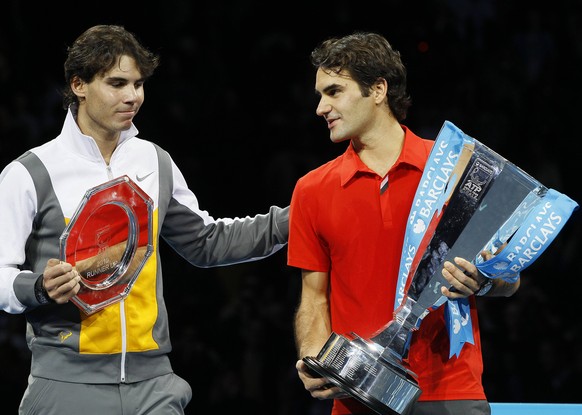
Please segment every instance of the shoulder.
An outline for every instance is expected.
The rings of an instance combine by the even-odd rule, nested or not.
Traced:
[[[125,148],[124,152],[135,155],[139,157],[151,157],[159,159],[161,158],[171,160],[171,157],[168,151],[166,150],[160,145],[153,141],[141,138],[136,136],[131,138],[124,144]]]
[[[10,181],[22,184],[24,179],[30,177],[29,167],[28,169],[26,165],[30,165],[29,160],[33,160],[36,158],[33,153],[27,152],[15,160],[6,165],[0,173],[0,182],[4,183]]]
[[[405,133],[405,137],[403,149],[401,155],[401,160],[415,166],[421,170],[425,167],[426,161],[429,157],[435,142],[434,140],[422,138],[405,126],[403,126]]]
[[[408,126],[402,125],[405,132],[406,139],[412,146],[416,147],[421,148],[430,152],[436,140],[424,138],[412,131]]]
[[[316,168],[308,172],[297,181],[297,186],[304,189],[309,189],[319,188],[331,182],[336,178],[339,180],[339,168],[343,155],[327,162]]]

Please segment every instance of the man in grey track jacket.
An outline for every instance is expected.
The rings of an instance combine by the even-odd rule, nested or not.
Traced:
[[[171,349],[166,309],[162,294],[162,272],[158,246],[160,237],[190,263],[199,267],[223,266],[265,258],[286,246],[288,234],[288,208],[271,207],[268,213],[252,217],[216,219],[200,208],[197,199],[169,154],[156,144],[139,138],[133,120],[144,100],[144,83],[158,66],[159,58],[139,43],[133,34],[118,26],[99,25],[88,29],[69,48],[65,68],[66,87],[64,101],[67,112],[61,134],[54,139],[27,152],[4,168],[0,176],[0,228],[3,232],[0,247],[0,308],[9,313],[25,313],[27,320],[27,341],[32,354],[31,375],[20,406],[20,414],[181,414],[193,395],[190,386],[173,372],[168,356]],[[86,314],[73,302],[85,282],[77,268],[60,257],[59,239],[88,189],[124,176],[134,181],[152,201],[152,249],[126,296],[93,313]]]

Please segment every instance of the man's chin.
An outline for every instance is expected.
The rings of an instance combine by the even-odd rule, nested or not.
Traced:
[[[128,120],[130,121],[126,121],[121,124],[120,129],[122,131],[126,131],[130,129],[132,125],[132,120]]]
[[[330,134],[330,140],[334,143],[340,143],[348,140],[348,138],[346,137],[340,136],[342,137],[335,136],[332,134]]]

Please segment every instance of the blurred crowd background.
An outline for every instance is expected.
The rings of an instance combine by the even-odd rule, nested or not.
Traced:
[[[60,101],[66,48],[89,25],[105,23],[122,24],[162,57],[161,67],[146,85],[146,101],[135,121],[141,137],[157,142],[171,153],[205,210],[215,217],[250,215],[266,211],[271,204],[288,205],[296,179],[344,151],[344,144],[331,144],[325,123],[315,115],[314,72],[309,63],[309,52],[324,38],[364,30],[379,31],[399,50],[408,69],[408,82],[413,104],[405,124],[422,137],[434,138],[446,119],[550,186],[582,202],[580,181],[581,121],[582,16],[575,1],[542,2],[486,0],[407,0],[311,2],[211,1],[169,0],[145,3],[99,3],[45,2],[35,5],[20,0],[5,0],[0,9],[0,163],[2,167],[27,150],[58,135],[65,115]],[[174,370],[191,383],[195,393],[188,412],[223,414],[247,410],[258,415],[316,415],[324,412],[330,403],[313,400],[296,377],[292,321],[301,285],[299,272],[286,266],[285,250],[261,262],[211,269],[193,268],[164,245],[164,269],[166,301],[170,310]],[[578,386],[582,373],[582,331],[578,316],[580,269],[575,263],[581,251],[581,219],[578,211],[539,260],[522,273],[522,289],[512,298],[478,298],[485,366],[484,383],[489,399],[494,402],[582,402]],[[2,413],[15,413],[27,380],[30,362],[23,316],[0,313],[0,384],[5,396]]]

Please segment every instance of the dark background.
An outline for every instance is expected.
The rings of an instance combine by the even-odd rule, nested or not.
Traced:
[[[343,152],[344,144],[331,144],[324,122],[315,115],[314,73],[308,59],[311,49],[324,38],[366,29],[383,33],[401,53],[408,72],[413,105],[405,124],[422,137],[433,138],[447,119],[545,183],[579,201],[582,197],[577,176],[580,163],[580,78],[582,58],[582,20],[575,1],[555,1],[538,6],[523,1],[465,0],[406,0],[313,2],[198,2],[167,0],[159,4],[108,2],[46,2],[34,6],[28,2],[7,0],[0,10],[0,167],[29,149],[58,135],[65,115],[60,98],[66,49],[80,33],[93,24],[108,23],[122,24],[162,57],[162,65],[146,86],[146,102],[135,121],[141,137],[157,142],[171,153],[203,207],[215,217],[248,215],[265,212],[271,204],[288,205],[295,181],[309,170]],[[328,406],[309,397],[296,376],[292,320],[301,285],[298,270],[287,268],[285,251],[257,263],[210,269],[192,268],[163,244],[166,301],[169,307],[175,372],[189,381],[195,391],[188,413],[226,413],[248,409],[257,414],[318,414]],[[543,256],[522,274],[522,288],[513,298],[479,298],[485,366],[484,385],[491,402],[582,402],[576,386],[582,374],[581,333],[578,315],[580,269],[574,264],[580,252],[580,215],[577,211]],[[0,313],[0,382],[5,398],[2,413],[15,413],[26,382],[30,363],[23,316]]]

